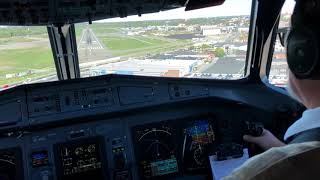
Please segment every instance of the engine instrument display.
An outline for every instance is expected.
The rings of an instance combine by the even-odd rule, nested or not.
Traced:
[[[185,170],[189,171],[193,171],[208,168],[209,164],[208,159],[210,150],[212,145],[215,141],[215,134],[213,128],[213,124],[211,121],[205,120],[195,120],[197,121],[193,121],[189,122],[184,130],[183,162]]]
[[[156,177],[167,175],[173,175],[179,173],[179,168],[177,158],[177,146],[175,142],[176,133],[176,129],[172,126],[166,122],[161,122],[163,123],[143,126],[135,127],[133,131],[133,135],[135,143],[135,149],[136,155],[140,170],[141,178],[146,179],[150,179]]]
[[[74,141],[62,144],[58,144],[56,147],[56,157],[57,157],[56,161],[58,166],[57,168],[58,180],[88,180],[86,179],[105,180],[104,169],[104,163],[102,163],[103,156],[102,151],[103,141],[99,138],[97,139],[87,139],[83,141]]]

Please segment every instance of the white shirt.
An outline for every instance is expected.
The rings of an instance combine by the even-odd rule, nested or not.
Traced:
[[[316,128],[319,128],[320,126],[320,107],[312,109],[310,109],[306,110],[303,114],[302,117],[289,127],[285,134],[284,139],[285,140],[286,140],[292,136],[302,132],[305,131]]]

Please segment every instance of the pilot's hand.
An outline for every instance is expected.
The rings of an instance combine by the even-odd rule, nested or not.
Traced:
[[[264,150],[267,150],[273,147],[277,147],[284,146],[285,144],[277,138],[269,131],[265,129],[264,129],[261,135],[262,136],[256,137],[248,135],[244,135],[243,139],[248,142],[251,143],[257,144],[259,146]]]

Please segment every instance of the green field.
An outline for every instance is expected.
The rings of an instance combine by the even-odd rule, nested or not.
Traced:
[[[54,63],[52,53],[50,47],[40,47],[38,48],[20,49],[0,50],[0,86],[17,82],[23,81],[27,79],[36,77],[50,73],[54,72]],[[31,71],[29,70],[36,71],[40,71],[39,73],[26,75],[22,77],[16,77],[7,79],[3,78],[7,74],[12,74]]]
[[[16,26],[18,27],[2,28],[0,30],[0,38],[5,38],[19,36],[35,36],[45,34],[47,34],[47,29],[48,28],[39,26],[31,27],[26,27]]]
[[[169,43],[171,42],[167,41],[156,39],[141,37],[104,37],[103,36],[102,41],[107,49],[113,51],[127,50],[134,49],[147,48],[145,47],[164,45]]]
[[[25,37],[13,37],[9,38],[0,38],[0,45],[4,45],[12,43],[23,42],[30,42],[34,41],[33,39]]]
[[[169,52],[173,50],[179,49],[184,47],[189,46],[189,44],[184,42],[170,42],[172,43],[167,43],[159,45],[149,46],[143,48],[131,49],[124,51],[115,51],[114,50],[113,55],[117,56],[126,57],[141,57],[152,54],[158,54],[166,52]]]
[[[46,47],[38,47],[40,48],[21,49],[1,50],[0,53],[0,76],[5,74],[21,72],[34,69],[41,69],[50,67],[54,67],[54,63],[52,54],[51,49],[50,49]]]

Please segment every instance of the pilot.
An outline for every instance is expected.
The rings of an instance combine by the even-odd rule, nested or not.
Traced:
[[[293,180],[304,179],[309,180],[316,179],[320,179],[320,85],[320,28],[318,22],[320,18],[320,0],[296,0],[296,4],[292,18],[292,28],[286,43],[288,64],[290,69],[288,87],[288,91],[291,96],[306,106],[307,110],[303,114],[301,118],[288,128],[285,134],[283,142],[278,139],[268,130],[264,130],[261,136],[257,137],[246,135],[243,137],[245,141],[259,145],[265,152],[251,158],[240,167],[222,180],[258,180],[262,179],[283,180]]]

